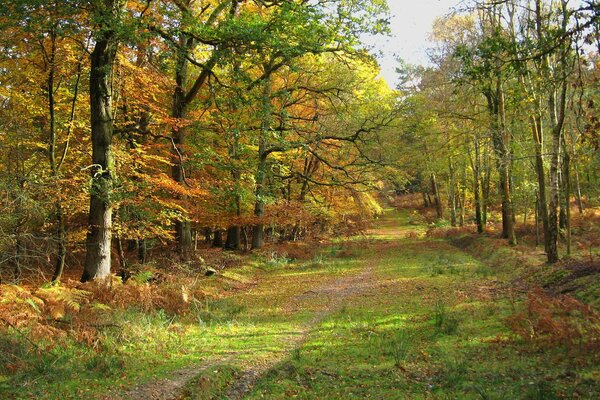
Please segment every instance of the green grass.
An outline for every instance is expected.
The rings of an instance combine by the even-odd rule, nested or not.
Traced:
[[[304,399],[381,399],[507,399],[599,398],[600,394],[600,378],[596,356],[578,354],[577,361],[570,361],[570,349],[558,348],[536,351],[512,337],[503,320],[513,312],[514,304],[507,298],[480,291],[494,278],[491,269],[470,255],[439,240],[403,239],[394,246],[376,250],[366,248],[358,257],[369,261],[377,252],[377,290],[351,299],[345,307],[322,322],[312,333],[309,340],[297,352],[302,357],[291,357],[275,367],[258,383],[248,399],[283,399],[293,397]],[[388,239],[385,231],[375,236],[384,242]]]
[[[192,365],[211,365],[186,388],[186,399],[223,398],[226,388],[250,366],[272,365],[246,398],[251,399],[431,399],[509,399],[600,398],[600,374],[596,352],[580,353],[568,348],[536,349],[512,335],[504,320],[522,305],[520,301],[494,283],[508,274],[509,267],[500,268],[443,240],[423,238],[424,227],[409,225],[414,216],[403,211],[389,213],[374,232],[332,246],[310,260],[298,263],[277,255],[227,272],[224,281],[240,281],[249,286],[245,290],[225,291],[224,282],[207,281],[207,290],[216,296],[195,302],[188,316],[174,317],[159,310],[149,313],[134,309],[111,312],[109,321],[119,326],[105,326],[97,342],[85,346],[66,338],[54,344],[39,342],[35,347],[15,331],[0,336],[0,398],[72,399],[112,397],[136,384],[169,376],[173,371]],[[307,325],[332,301],[326,292],[317,289],[362,272],[367,265],[372,269],[361,292],[352,293],[339,307],[321,318],[304,339]],[[14,373],[11,366],[20,362]]]

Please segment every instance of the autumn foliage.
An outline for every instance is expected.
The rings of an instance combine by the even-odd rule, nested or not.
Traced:
[[[525,340],[543,346],[548,346],[560,344],[575,348],[597,347],[600,343],[600,314],[591,307],[568,295],[552,296],[545,293],[539,286],[528,293],[524,311],[511,315],[506,321],[511,330]]]

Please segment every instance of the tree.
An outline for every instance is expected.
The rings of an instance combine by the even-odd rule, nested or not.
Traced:
[[[97,24],[94,34],[95,44],[90,57],[90,81],[89,85],[92,150],[90,201],[85,263],[82,281],[107,279],[111,271],[111,254],[113,219],[112,195],[116,172],[112,145],[114,125],[113,116],[113,75],[112,71],[120,40],[119,32],[123,16],[123,0],[96,0],[89,5],[92,18]]]

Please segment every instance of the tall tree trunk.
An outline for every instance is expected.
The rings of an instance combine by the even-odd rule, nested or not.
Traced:
[[[506,225],[506,232],[504,232],[510,245],[517,245],[517,240],[514,227],[515,219],[513,212],[513,208],[511,194],[511,188],[512,178],[510,173],[511,169],[511,155],[510,136],[506,124],[506,119],[505,96],[501,78],[498,78],[497,86],[498,112],[499,123],[498,124],[499,132],[502,142],[502,167],[501,172],[504,177],[500,180],[504,182],[503,189],[502,197],[503,215],[505,215],[506,221],[503,225]]]
[[[579,171],[577,160],[578,160],[575,148],[575,143],[574,145],[575,140],[571,129],[570,140],[570,157],[571,164],[573,168],[575,180],[575,192],[579,214],[582,215],[584,210],[583,206],[581,188],[580,184]],[[565,154],[569,152],[565,148]]]
[[[185,171],[183,163],[183,159],[186,134],[185,122],[183,122],[187,116],[187,112],[188,102],[186,98],[186,89],[188,81],[188,72],[189,62],[186,56],[189,48],[193,47],[193,39],[187,37],[183,34],[180,40],[180,49],[177,56],[177,61],[175,73],[175,78],[176,86],[173,95],[172,117],[181,123],[173,127],[172,132],[172,141],[173,165],[171,171],[171,176],[173,180],[180,184],[185,184]],[[177,250],[183,259],[189,258],[192,246],[191,223],[187,217],[183,217],[175,221],[175,236],[177,244]]]
[[[491,131],[499,175],[499,187],[502,204],[502,237],[508,239],[509,244],[516,244],[516,237],[514,229],[514,219],[512,213],[510,182],[510,136],[507,130],[506,121],[504,91],[500,75],[496,79],[494,94],[491,89],[486,94],[491,122]]]
[[[263,247],[264,243],[264,225],[262,219],[264,217],[265,209],[264,196],[266,180],[266,155],[260,154],[256,177],[256,198],[255,202],[254,215],[257,219],[257,223],[253,226],[252,235],[252,249],[259,249]],[[262,153],[260,149],[258,153]]]
[[[449,203],[451,220],[451,224],[453,227],[457,225],[456,205],[457,201],[456,200],[456,185],[455,170],[454,165],[451,158],[449,158],[449,199]]]
[[[60,280],[64,269],[66,253],[66,234],[61,195],[60,193],[58,168],[56,160],[56,128],[55,105],[55,89],[54,85],[55,71],[56,43],[56,32],[54,27],[50,30],[51,48],[48,63],[49,67],[47,83],[47,91],[49,122],[49,134],[48,153],[50,168],[54,182],[55,190],[58,192],[55,200],[57,253],[55,264],[55,269],[52,278],[52,283]]]
[[[475,214],[475,219],[477,227],[477,233],[484,233],[484,226],[482,218],[481,207],[480,175],[480,153],[479,142],[478,138],[475,138],[474,142],[475,158],[471,157],[471,153],[469,152],[470,159],[473,172],[473,186]]]
[[[147,259],[147,240],[145,239],[138,239],[137,242],[137,254],[138,260],[142,265],[146,263]]]
[[[232,197],[233,207],[237,218],[241,217],[241,200],[240,193],[241,187],[240,183],[241,177],[241,173],[238,167],[237,163],[239,159],[238,154],[239,138],[238,134],[234,132],[233,143],[230,147],[230,156],[234,162],[235,165],[231,172],[232,177],[234,184],[235,193]],[[241,229],[239,225],[228,227],[225,249],[230,250],[239,250],[241,246]]]
[[[553,126],[552,133],[552,151],[550,167],[550,190],[549,213],[549,247],[547,253],[547,259],[549,263],[554,263],[559,260],[558,249],[559,225],[559,214],[560,196],[559,173],[561,132],[558,126],[558,121],[556,118],[555,106],[555,93],[552,93],[549,98],[549,103],[551,118],[551,122]]]
[[[536,116],[530,118],[530,124],[534,139],[536,167],[536,173],[538,185],[538,211],[542,224],[542,228],[544,235],[544,247],[546,252],[548,252],[550,247],[549,221],[545,175],[546,176],[543,157],[544,147],[541,115],[541,111],[539,107],[537,107]]]
[[[118,41],[114,26],[121,15],[121,2],[117,0],[105,0],[99,7],[98,17],[103,23],[98,29],[100,33],[96,40],[95,46],[91,56],[90,78],[89,82],[92,147],[92,179],[90,193],[90,202],[85,263],[82,281],[106,279],[110,274],[111,266],[112,212],[111,196],[113,188],[114,172],[114,162],[112,149],[113,127],[112,102],[112,70],[118,46]]]
[[[535,243],[536,248],[539,244],[539,226],[540,206],[540,201],[538,193],[536,191],[535,214],[535,239],[536,237]]]
[[[438,187],[435,173],[431,173],[431,188],[434,196],[436,209],[437,217],[442,219],[443,215],[443,211],[442,204]]]
[[[563,142],[563,127],[565,115],[567,84],[566,75],[567,71],[566,52],[562,46],[558,46],[557,65],[550,67],[549,53],[543,56],[541,62],[543,77],[552,83],[547,100],[552,134],[552,145],[550,167],[550,195],[548,217],[547,262],[552,263],[559,261],[558,246],[559,227],[558,222],[558,212],[560,204],[560,192],[559,179],[561,146]],[[539,41],[547,40],[543,23],[542,0],[536,0],[535,5],[536,27]],[[562,32],[566,32],[567,26],[568,13],[566,2],[562,2]],[[560,98],[558,97],[555,82],[557,77],[553,74],[563,74],[561,78]]]
[[[563,128],[566,99],[567,83],[565,79],[562,84],[560,97],[557,105],[557,100],[556,91],[551,91],[548,99],[548,103],[550,114],[550,119],[552,126],[552,151],[550,167],[550,189],[549,216],[549,247],[547,251],[547,259],[550,264],[559,261],[558,248],[559,226],[558,215],[560,203],[560,188],[559,181],[560,161],[561,145],[563,141]]]
[[[576,159],[573,160],[573,165],[575,180],[575,190],[578,208],[579,214],[582,215],[584,210],[583,204],[582,197],[580,182],[579,171],[577,165]]]
[[[488,221],[488,207],[490,203],[491,182],[492,174],[492,167],[490,158],[491,158],[488,145],[484,144],[484,149],[482,157],[482,165],[483,173],[481,189],[481,215],[482,223],[485,227]]]
[[[466,169],[467,168],[463,167],[461,181],[461,189],[459,193],[459,201],[460,211],[459,220],[459,224],[461,227],[464,226],[465,218],[465,210],[466,196],[467,178],[466,173],[467,175]]]
[[[570,256],[571,254],[571,220],[570,197],[571,192],[570,169],[570,163],[571,161],[570,156],[565,146],[563,162],[563,174],[562,178],[563,182],[563,196],[564,200],[563,204],[565,219],[565,236],[567,247],[567,255]]]
[[[425,191],[421,191],[422,195],[425,209],[426,208],[428,208],[430,204],[429,203],[428,197]]]
[[[218,248],[223,247],[223,231],[220,229],[215,229],[213,238],[212,247]]]
[[[259,140],[258,159],[258,164],[255,178],[256,182],[254,215],[257,219],[257,223],[253,226],[252,243],[252,249],[259,249],[263,247],[264,241],[264,224],[262,220],[265,212],[265,203],[264,198],[266,194],[267,158],[269,154],[267,150],[267,143],[271,122],[271,82],[270,78],[266,78],[263,83],[262,104],[262,120]]]
[[[230,250],[239,250],[241,246],[241,226],[233,226],[228,228],[226,240],[225,249]]]

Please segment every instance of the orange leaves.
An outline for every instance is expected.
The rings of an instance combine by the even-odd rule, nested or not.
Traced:
[[[518,335],[528,341],[535,341],[541,344],[551,344],[555,343],[568,345],[583,344],[600,345],[600,314],[587,305],[570,296],[566,295],[555,297],[548,295],[540,288],[536,288],[529,292],[525,311],[515,314],[507,319],[508,326]]]
[[[165,191],[171,195],[195,198],[201,198],[207,194],[207,190],[201,188],[197,185],[194,185],[195,182],[187,180],[187,184],[175,182],[172,178],[163,173],[155,176],[148,177],[148,182],[152,184],[156,189]]]

